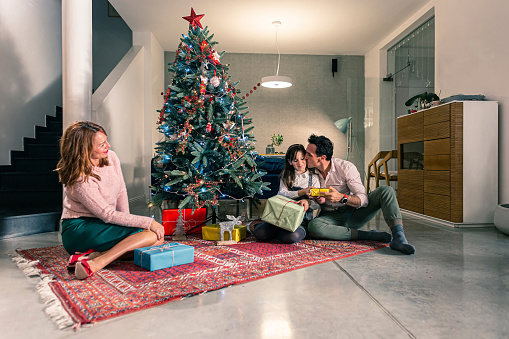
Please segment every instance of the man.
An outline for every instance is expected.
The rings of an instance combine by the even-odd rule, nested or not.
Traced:
[[[308,167],[315,170],[319,176],[321,188],[329,188],[329,192],[324,194],[326,201],[319,216],[311,221],[308,226],[310,236],[321,239],[342,240],[374,240],[389,243],[391,248],[406,254],[411,254],[415,253],[415,247],[407,243],[404,233],[400,209],[393,189],[389,186],[382,186],[367,194],[355,165],[350,162],[337,158],[332,158],[333,150],[333,144],[327,137],[311,135],[308,140],[305,159]],[[368,232],[359,230],[377,214],[381,209],[384,217],[391,230],[392,235],[385,232],[372,231]]]

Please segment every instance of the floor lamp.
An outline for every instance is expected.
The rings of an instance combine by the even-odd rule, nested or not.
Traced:
[[[350,159],[349,158],[349,154],[351,149],[352,134],[351,127],[351,123],[352,117],[348,117],[350,118],[346,118],[338,120],[334,123],[337,128],[344,134],[346,134],[347,138],[347,153],[346,160]]]
[[[352,130],[352,117],[347,117],[349,118],[344,118],[336,121],[334,124],[339,130],[340,131],[347,136],[347,155],[346,160],[348,161],[349,160],[349,156],[352,144],[352,139],[356,142],[356,146],[358,155],[359,155],[359,159],[361,160],[362,158],[360,154],[358,145],[355,139],[353,139]],[[364,178],[366,178],[366,175],[363,169],[360,173],[364,174]]]

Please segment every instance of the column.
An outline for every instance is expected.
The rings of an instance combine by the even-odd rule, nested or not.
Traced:
[[[73,122],[79,120],[91,120],[92,80],[92,0],[62,0],[62,52],[63,96],[63,125],[64,129]]]

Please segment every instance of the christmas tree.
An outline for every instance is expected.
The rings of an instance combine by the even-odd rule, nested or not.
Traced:
[[[239,199],[254,197],[256,193],[261,194],[268,184],[263,182],[261,178],[266,173],[258,170],[255,162],[254,135],[250,133],[253,128],[252,119],[245,117],[248,113],[246,104],[227,73],[229,67],[221,64],[220,59],[224,52],[219,54],[213,49],[217,42],[213,41],[207,27],[203,28],[200,22],[203,15],[197,15],[191,8],[191,15],[183,18],[190,22],[188,34],[183,36],[176,52],[176,57],[169,70],[175,74],[164,97],[165,101],[159,115],[158,130],[166,136],[155,147],[156,156],[154,159],[156,171],[153,175],[156,179],[152,189],[152,204],[159,207],[165,200],[180,201],[178,208],[200,208],[206,205],[216,207],[219,199],[225,197]]]

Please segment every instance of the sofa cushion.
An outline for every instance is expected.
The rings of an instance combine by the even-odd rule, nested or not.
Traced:
[[[279,175],[282,171],[284,167],[284,163],[285,159],[283,158],[266,157],[258,155],[255,160],[257,164],[258,169],[267,172],[267,174],[275,174]]]

